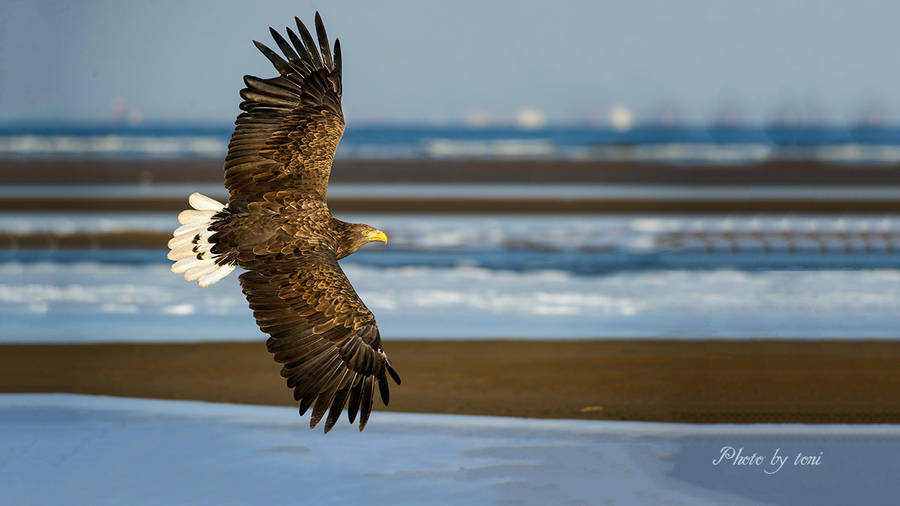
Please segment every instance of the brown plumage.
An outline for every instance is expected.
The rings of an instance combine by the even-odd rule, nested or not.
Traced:
[[[288,40],[269,28],[284,58],[258,41],[253,43],[274,65],[280,76],[264,79],[245,75],[239,114],[225,161],[225,185],[231,195],[226,206],[195,193],[189,200],[194,208],[179,215],[182,224],[170,242],[173,270],[206,286],[222,278],[236,265],[248,270],[239,279],[259,327],[271,336],[266,343],[275,360],[283,365],[281,373],[300,405],[301,415],[312,407],[311,429],[327,414],[325,433],[331,429],[346,405],[351,424],[359,413],[359,430],[363,430],[370,415],[376,386],[385,405],[389,402],[388,374],[399,384],[400,380],[383,350],[379,331],[374,316],[361,301],[337,262],[370,241],[387,241],[384,233],[367,225],[347,223],[333,218],[325,200],[334,154],[345,127],[341,105],[341,54],[339,41],[335,41],[333,57],[322,21],[316,12],[315,22],[318,45],[302,22],[295,18],[298,32],[286,29]]]

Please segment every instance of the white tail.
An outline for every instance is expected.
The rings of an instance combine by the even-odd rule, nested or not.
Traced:
[[[196,280],[200,286],[204,287],[216,283],[234,270],[235,265],[220,265],[215,262],[216,255],[211,252],[212,245],[209,240],[213,233],[209,229],[213,216],[224,208],[223,204],[213,199],[198,193],[192,193],[189,198],[189,203],[193,209],[183,210],[177,218],[182,225],[174,231],[173,237],[168,243],[169,251],[167,258],[175,261],[170,270],[176,273],[184,273],[185,280],[192,281]]]

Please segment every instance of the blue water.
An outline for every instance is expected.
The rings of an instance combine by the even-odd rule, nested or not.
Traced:
[[[889,252],[867,253],[863,251],[822,253],[812,249],[794,252],[776,252],[764,254],[754,251],[733,253],[724,251],[708,253],[699,247],[678,251],[631,252],[625,251],[597,252],[562,251],[535,251],[516,249],[501,249],[429,251],[399,250],[395,248],[387,251],[361,251],[344,261],[366,267],[387,269],[406,268],[433,268],[444,269],[468,267],[497,271],[519,272],[538,271],[559,271],[578,276],[591,276],[627,272],[679,270],[708,270],[727,269],[741,271],[789,270],[798,271],[882,269],[900,269],[900,256]],[[0,262],[34,263],[39,262],[68,263],[95,262],[120,265],[168,264],[166,250],[158,249],[0,249]]]
[[[696,126],[640,126],[626,131],[594,126],[551,126],[535,129],[508,127],[476,128],[461,126],[405,125],[351,125],[347,129],[338,152],[340,158],[491,158],[495,157],[566,158],[610,160],[649,160],[679,163],[729,163],[754,162],[774,157],[803,157],[847,163],[894,163],[900,160],[900,126],[866,126],[862,127],[816,126],[805,127],[781,126],[704,127]],[[223,157],[232,128],[230,124],[169,124],[161,123],[133,126],[99,124],[0,124],[0,156],[13,157],[45,156],[164,157]]]
[[[677,126],[640,126],[624,131],[598,126],[553,126],[531,129],[511,127],[495,127],[439,126],[411,124],[407,125],[348,125],[342,142],[376,145],[393,145],[414,144],[438,138],[453,140],[494,140],[515,139],[532,140],[545,139],[562,146],[619,145],[636,145],[669,143],[692,144],[770,144],[784,146],[814,146],[853,143],[881,145],[900,145],[900,126],[813,126],[805,127],[783,126],[757,126],[753,125],[729,127]],[[229,124],[204,124],[156,123],[134,126],[101,123],[73,124],[8,124],[0,124],[0,136],[30,135],[35,136],[128,136],[171,137],[207,136],[228,140],[234,127]]]

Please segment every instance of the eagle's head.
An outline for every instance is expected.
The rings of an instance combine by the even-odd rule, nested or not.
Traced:
[[[342,258],[355,252],[362,246],[371,242],[382,242],[387,243],[387,237],[384,232],[368,225],[362,224],[351,224],[344,232],[341,236],[340,244],[338,244],[338,258]]]

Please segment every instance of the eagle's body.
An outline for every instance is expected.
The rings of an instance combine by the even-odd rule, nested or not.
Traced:
[[[231,205],[213,217],[209,230],[216,232],[214,244],[211,251],[221,263],[232,261],[247,270],[263,269],[276,263],[293,260],[319,251],[332,251],[338,260],[351,254],[364,243],[354,241],[357,225],[344,222],[333,217],[326,203],[321,200],[295,196],[291,191],[285,191],[267,195],[269,200],[244,206]]]
[[[185,272],[185,278],[206,286],[220,280],[238,266],[246,270],[239,280],[260,328],[271,336],[267,344],[300,405],[301,414],[312,406],[311,428],[327,413],[326,432],[333,426],[346,404],[351,424],[359,411],[362,431],[370,414],[376,385],[386,405],[389,398],[387,374],[400,383],[384,352],[374,315],[364,306],[337,262],[368,242],[388,240],[383,232],[367,225],[346,223],[333,217],[325,200],[334,154],[345,127],[341,107],[341,45],[336,41],[333,57],[319,14],[315,15],[319,48],[304,25],[297,19],[298,36],[287,28],[290,44],[274,30],[270,30],[287,61],[262,44],[254,42],[281,75],[267,80],[245,75],[241,108],[225,162],[225,185],[230,195],[227,206],[196,193],[188,199],[193,208],[178,215],[182,225],[169,243],[174,272]]]

